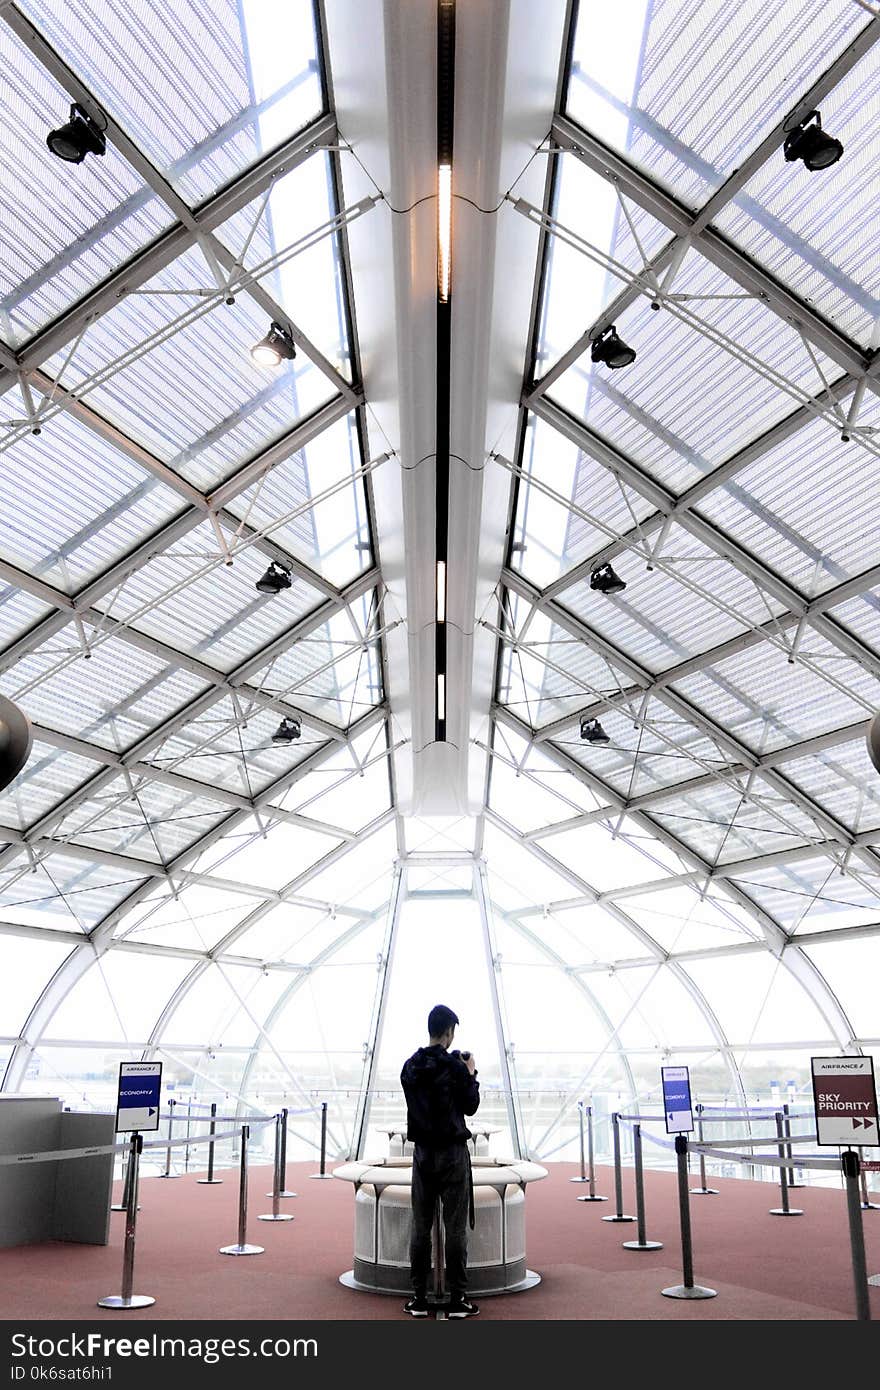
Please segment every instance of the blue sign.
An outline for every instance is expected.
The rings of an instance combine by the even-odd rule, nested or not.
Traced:
[[[119,1076],[116,1125],[117,1132],[149,1131],[158,1129],[162,1065],[161,1063],[121,1063]]]
[[[661,1073],[666,1129],[667,1133],[691,1132],[694,1128],[688,1066],[679,1067],[661,1067]]]

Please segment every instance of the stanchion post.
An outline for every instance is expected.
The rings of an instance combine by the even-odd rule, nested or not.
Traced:
[[[196,1180],[200,1185],[219,1185],[223,1180],[214,1177],[215,1142],[214,1137],[216,1130],[216,1102],[212,1102],[210,1108],[207,1178]]]
[[[123,1167],[123,1188],[120,1202],[111,1205],[111,1211],[123,1211],[127,1210],[130,1174],[129,1152],[127,1149]]]
[[[699,1153],[700,1179],[700,1186],[690,1190],[693,1195],[718,1195],[718,1189],[711,1188],[707,1184],[705,1157],[701,1149]],[[702,1146],[704,1136],[702,1113],[705,1107],[699,1103],[694,1107],[697,1118],[697,1131],[698,1143]]]
[[[786,1141],[786,1153],[790,1163],[787,1173],[787,1182],[789,1190],[806,1186],[806,1184],[798,1179],[796,1171],[793,1165],[793,1148],[791,1142],[791,1109],[790,1102],[786,1102],[782,1108],[784,1133]]]
[[[570,1182],[583,1183],[588,1181],[586,1174],[585,1161],[584,1128],[584,1102],[578,1099],[577,1104],[579,1131],[579,1144],[580,1174],[571,1178]]]
[[[143,1144],[142,1137],[136,1130],[130,1137],[128,1168],[128,1186],[121,1295],[106,1296],[97,1301],[97,1306],[112,1309],[125,1309],[145,1307],[155,1303],[153,1296],[133,1294],[133,1277],[135,1250],[139,1162]]]
[[[704,1299],[716,1297],[716,1291],[706,1286],[694,1285],[691,1231],[689,1205],[688,1172],[688,1142],[685,1134],[675,1134],[675,1149],[677,1157],[679,1206],[682,1251],[683,1281],[681,1285],[673,1286],[661,1290],[663,1296],[678,1299]]]
[[[239,1202],[238,1243],[220,1248],[219,1253],[230,1255],[255,1255],[264,1251],[264,1247],[248,1244],[246,1238],[247,1214],[248,1160],[248,1144],[250,1129],[249,1125],[245,1124],[241,1127],[240,1189]]]
[[[611,1117],[612,1125],[615,1178],[615,1198],[616,1208],[615,1213],[601,1219],[606,1222],[632,1222],[636,1220],[635,1216],[623,1214],[622,1179],[619,1116],[618,1112],[614,1112]]]
[[[284,1198],[295,1198],[298,1194],[294,1191],[288,1189],[286,1177],[287,1167],[288,1108],[284,1107],[281,1111],[282,1122],[281,1141],[280,1186],[279,1197]]]
[[[595,1194],[594,1132],[593,1123],[592,1104],[584,1107],[587,1120],[588,1172],[589,1192],[576,1199],[580,1201],[599,1202],[608,1200],[605,1196]]]
[[[770,1214],[785,1216],[795,1216],[803,1214],[803,1209],[790,1208],[788,1192],[788,1173],[784,1161],[787,1156],[784,1135],[784,1117],[782,1111],[777,1111],[775,1116],[778,1141],[777,1149],[781,1161],[780,1174],[781,1207],[770,1210]]]
[[[171,1164],[172,1160],[171,1147],[173,1123],[174,1119],[174,1111],[176,1103],[175,1099],[171,1098],[168,1102],[169,1107],[168,1126],[168,1145],[166,1151],[166,1162],[165,1171],[158,1176],[166,1179],[181,1177],[181,1174],[171,1171]]]
[[[623,1248],[637,1250],[652,1250],[664,1248],[661,1242],[646,1240],[646,1229],[641,1132],[640,1123],[633,1123],[636,1199],[638,1228],[638,1237],[636,1241],[623,1242]]]
[[[279,1207],[282,1180],[281,1173],[281,1154],[282,1114],[278,1113],[275,1118],[275,1134],[273,1178],[272,1203],[272,1213],[258,1216],[261,1221],[290,1221],[294,1219],[292,1215],[281,1213]]]
[[[188,1173],[190,1154],[189,1142],[191,1134],[192,1099],[190,1095],[187,1101],[186,1132],[186,1138],[187,1142],[184,1147],[184,1172]]]
[[[321,1129],[320,1152],[320,1169],[318,1173],[309,1175],[311,1178],[320,1180],[333,1177],[326,1172],[326,1151],[327,1129],[327,1119],[328,1103],[325,1101],[321,1103]]]
[[[856,1308],[856,1320],[871,1320],[871,1316],[865,1248],[859,1192],[860,1161],[856,1151],[848,1149],[841,1156],[842,1169],[846,1187],[847,1204]]]

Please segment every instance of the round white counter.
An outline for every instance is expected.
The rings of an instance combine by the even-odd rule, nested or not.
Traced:
[[[366,1291],[399,1294],[410,1290],[409,1246],[411,1222],[411,1158],[399,1157],[376,1161],[351,1161],[334,1170],[332,1175],[355,1186],[354,1266],[339,1278],[344,1285]],[[540,1276],[526,1268],[525,1205],[527,1184],[547,1177],[547,1169],[528,1161],[503,1161],[479,1156],[472,1160],[476,1228],[468,1233],[468,1287],[470,1293],[486,1295],[525,1290],[540,1282]],[[435,1290],[440,1287],[435,1272]]]

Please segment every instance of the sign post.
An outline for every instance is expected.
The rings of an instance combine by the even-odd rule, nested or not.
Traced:
[[[667,1133],[674,1134],[694,1131],[694,1126],[688,1066],[663,1066],[661,1072],[666,1128]]]
[[[880,1136],[878,1130],[878,1109],[872,1057],[868,1056],[811,1057],[812,1078],[819,1146],[876,1147]]]
[[[116,1123],[117,1132],[138,1132],[158,1130],[162,1067],[160,1063],[120,1063]]]

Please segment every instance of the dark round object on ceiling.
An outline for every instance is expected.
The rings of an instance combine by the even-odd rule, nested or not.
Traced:
[[[5,697],[0,696],[0,791],[8,786],[25,765],[31,750],[33,737],[30,722],[22,710]]]

